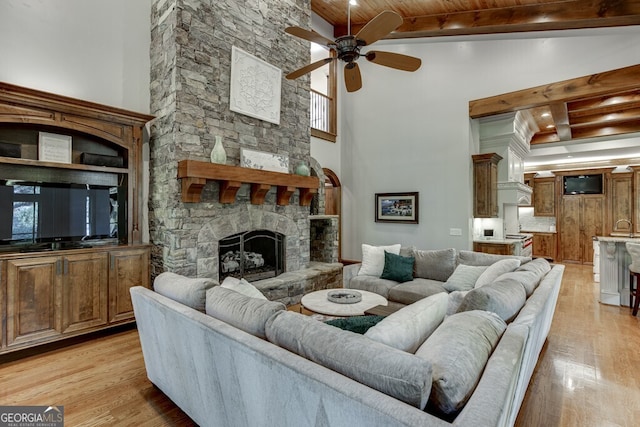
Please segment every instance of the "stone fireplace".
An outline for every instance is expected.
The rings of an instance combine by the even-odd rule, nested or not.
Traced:
[[[217,136],[221,136],[227,156],[227,165],[239,166],[241,148],[288,155],[291,174],[299,162],[310,163],[309,106],[308,79],[282,80],[280,125],[278,125],[231,111],[229,103],[232,46],[237,47],[285,71],[309,62],[309,46],[283,32],[290,25],[310,26],[310,1],[264,0],[257,2],[225,0],[152,0],[151,65],[151,110],[156,119],[152,122],[150,140],[150,186],[149,217],[153,275],[169,271],[193,277],[221,278],[221,255],[220,242],[230,236],[265,230],[278,236],[281,242],[282,263],[280,269],[286,273],[308,268],[310,263],[310,245],[309,206],[300,206],[298,191],[294,192],[287,206],[279,203],[275,185],[266,194],[262,204],[251,204],[251,184],[242,184],[232,203],[221,203],[219,182],[206,181],[199,202],[184,202],[181,196],[181,183],[177,176],[179,161],[186,160],[208,162]]]

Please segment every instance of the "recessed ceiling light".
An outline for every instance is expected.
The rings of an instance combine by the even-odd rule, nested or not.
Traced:
[[[546,127],[547,129],[551,129],[554,128],[554,125],[547,125]]]
[[[552,115],[550,113],[546,112],[542,114],[541,117],[546,117],[544,118],[549,117]]]

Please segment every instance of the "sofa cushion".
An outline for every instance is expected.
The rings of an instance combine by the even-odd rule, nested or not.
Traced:
[[[489,266],[477,279],[475,285],[476,288],[486,285],[494,281],[501,275],[505,273],[513,271],[520,266],[520,260],[514,259],[502,259]]]
[[[538,279],[537,283],[532,281],[529,285],[533,284],[532,288],[526,284],[523,283],[527,292],[527,296],[531,295],[542,279],[551,269],[551,265],[546,259],[542,258],[537,258],[530,262],[520,266],[516,271],[517,272],[526,271],[534,273]]]
[[[471,266],[460,264],[456,268],[452,274],[442,286],[449,292],[458,291],[467,291],[473,289],[477,280],[480,276],[488,267],[486,266]]]
[[[384,256],[385,256],[383,272],[379,278],[393,280],[399,282],[411,281],[413,278],[414,258],[397,255],[385,251]]]
[[[457,313],[459,308],[463,301],[465,297],[470,291],[453,291],[448,294],[448,305],[446,315],[449,316]]]
[[[509,322],[514,319],[526,301],[526,293],[522,284],[514,279],[504,279],[472,290],[465,296],[463,301],[458,310],[460,312],[475,310],[483,310],[495,313],[505,322]]]
[[[377,324],[385,318],[384,316],[365,315],[367,316],[353,316],[345,318],[339,318],[325,321],[326,324],[348,331],[360,334],[365,334],[369,329]]]
[[[461,250],[458,254],[458,263],[461,264],[479,266],[488,266],[502,259],[517,259],[523,264],[530,262],[532,258],[528,257],[490,254],[465,250]]]
[[[398,255],[400,251],[401,245],[399,244],[384,246],[373,246],[366,244],[362,244],[362,264],[358,273],[358,275],[365,275],[379,277],[383,272],[385,260],[384,255],[385,251],[393,254]]]
[[[406,352],[414,353],[443,320],[446,312],[448,301],[448,295],[445,291],[441,293],[422,299],[399,310],[389,315],[376,325],[370,328],[364,335],[368,338]]]
[[[429,279],[445,282],[455,269],[456,265],[456,250],[453,248],[438,250],[413,250],[413,256],[415,259],[415,268],[414,277]]]
[[[520,271],[516,270],[516,271],[505,273],[496,278],[495,282],[501,281],[507,279],[514,280],[522,284],[528,297],[533,293],[540,282],[541,278],[538,274],[532,271]]]
[[[422,344],[415,354],[431,363],[432,367],[432,389],[429,401],[434,408],[446,414],[452,414],[460,410],[468,400],[480,379],[485,366],[492,352],[506,328],[505,322],[493,313],[481,311],[468,311],[447,317],[428,339]]]
[[[436,280],[416,278],[414,280],[396,285],[389,289],[387,297],[388,300],[398,302],[407,305],[429,296],[446,291],[443,286],[442,282]]]
[[[221,287],[230,289],[250,297],[267,300],[267,298],[254,286],[243,278],[244,279],[239,279],[232,277],[226,277],[221,284]]]
[[[285,305],[279,302],[269,301],[251,297],[245,295],[229,289],[216,286],[207,291],[206,296],[206,314],[216,318],[246,332],[261,338],[265,338],[265,323],[274,313],[286,310]]]
[[[215,280],[207,278],[191,278],[171,272],[163,272],[155,278],[153,286],[155,292],[195,309],[204,312],[205,310],[206,291],[218,284]]]
[[[431,367],[428,361],[379,343],[357,334],[336,328],[295,312],[284,311],[268,320],[266,327],[267,340],[277,345],[388,395],[421,409],[426,406],[431,388]]]
[[[373,292],[388,298],[390,289],[391,289],[398,285],[398,282],[386,279],[377,278],[372,276],[354,276],[348,283],[347,287],[353,289],[358,289]]]

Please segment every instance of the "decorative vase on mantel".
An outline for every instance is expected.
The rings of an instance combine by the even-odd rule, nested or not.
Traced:
[[[295,172],[296,175],[305,176],[309,176],[310,174],[310,170],[308,166],[304,162],[300,162],[297,166],[294,172]]]
[[[215,143],[214,147],[211,152],[211,162],[219,164],[226,164],[226,158],[227,160],[226,152],[222,144],[222,137],[216,134],[215,139]]]

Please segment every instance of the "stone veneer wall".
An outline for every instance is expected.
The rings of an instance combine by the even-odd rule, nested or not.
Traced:
[[[309,44],[284,33],[285,27],[295,25],[310,28],[310,0],[153,0],[151,22],[151,112],[157,117],[152,123],[150,145],[150,197],[149,206],[150,238],[154,246],[152,254],[152,274],[156,275],[163,271],[172,271],[183,275],[217,278],[217,264],[212,261],[214,238],[219,238],[219,224],[226,221],[230,224],[229,234],[249,230],[257,224],[264,224],[259,218],[286,224],[279,227],[287,230],[287,271],[306,267],[309,262],[309,207],[299,207],[297,193],[292,197],[290,206],[275,206],[275,188],[270,191],[262,206],[249,206],[249,187],[243,185],[234,204],[223,205],[218,202],[218,184],[210,181],[204,189],[201,203],[182,203],[180,197],[180,182],[177,178],[177,161],[185,159],[208,161],[217,134],[222,136],[227,155],[227,165],[238,165],[241,147],[289,155],[291,172],[300,160],[309,162],[310,149],[308,77],[292,81],[284,79],[284,74],[307,63],[309,59]],[[283,70],[281,105],[281,124],[277,125],[230,111],[229,100],[232,46],[236,46]],[[243,221],[249,217],[256,221]]]

